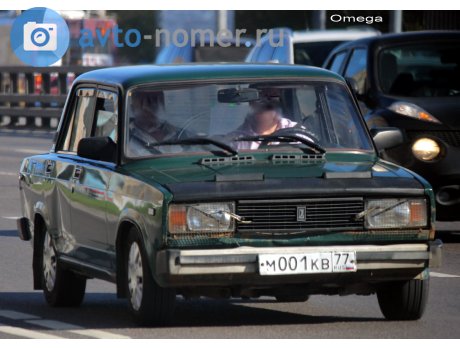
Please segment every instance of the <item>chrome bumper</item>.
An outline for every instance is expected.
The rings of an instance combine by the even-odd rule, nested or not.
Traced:
[[[185,250],[172,249],[159,251],[157,254],[155,270],[157,275],[177,276],[232,275],[258,274],[258,258],[260,254],[303,254],[323,252],[356,252],[357,270],[362,271],[401,269],[414,269],[418,270],[430,267],[439,267],[441,263],[441,241],[437,240],[429,243],[383,245],[322,246],[312,247],[272,247],[268,248],[250,247],[241,247],[229,249]]]

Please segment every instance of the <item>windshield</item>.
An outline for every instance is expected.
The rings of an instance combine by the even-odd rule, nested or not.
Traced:
[[[449,42],[425,42],[422,44],[414,44],[383,49],[378,56],[379,61],[378,66],[380,88],[385,94],[408,97],[435,97],[460,96],[460,57],[459,53],[460,41],[453,41]]]
[[[321,82],[297,83],[240,83],[196,85],[175,88],[141,87],[128,91],[127,107],[127,139],[126,155],[131,158],[156,156],[162,154],[179,154],[198,152],[221,152],[233,154],[242,152],[266,150],[275,147],[307,152],[313,152],[318,150],[347,149],[373,151],[372,146],[359,115],[346,89],[341,84]]]

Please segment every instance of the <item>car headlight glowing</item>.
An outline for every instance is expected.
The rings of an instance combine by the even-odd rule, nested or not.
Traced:
[[[423,227],[427,225],[427,205],[426,200],[422,198],[418,199],[403,199],[377,199],[367,200],[365,206],[365,226],[370,229],[401,228],[408,228]]]
[[[429,113],[420,107],[414,104],[407,102],[394,102],[387,108],[390,110],[401,115],[421,120],[422,121],[430,122],[434,123],[441,124],[441,122]]]
[[[234,203],[228,202],[222,203],[206,203],[184,204],[174,204],[169,206],[169,232],[175,234],[200,233],[222,233],[233,232],[235,228],[234,220],[232,218],[235,206]]]
[[[429,161],[433,160],[438,157],[441,152],[441,147],[436,141],[429,138],[421,138],[414,143],[412,147],[412,152],[416,158],[422,161]]]

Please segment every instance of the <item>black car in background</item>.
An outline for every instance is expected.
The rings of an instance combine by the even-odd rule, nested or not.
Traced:
[[[383,158],[407,167],[426,178],[434,186],[436,197],[437,219],[447,221],[460,220],[460,31],[423,31],[377,36],[346,43],[334,49],[324,63],[324,67],[342,75],[346,78],[355,93],[369,128],[390,126],[402,129],[406,134],[405,142],[399,146],[384,152]]]

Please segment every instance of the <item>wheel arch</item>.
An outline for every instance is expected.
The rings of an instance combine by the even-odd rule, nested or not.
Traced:
[[[35,213],[33,223],[34,227],[33,228],[33,264],[32,262],[33,268],[33,284],[34,290],[42,290],[43,288],[41,273],[40,269],[41,267],[41,263],[40,259],[41,259],[40,251],[43,238],[43,233],[46,228],[46,223],[44,218],[41,213]]]
[[[142,236],[142,231],[139,225],[135,221],[131,219],[125,218],[120,223],[118,227],[116,239],[116,282],[117,298],[123,298],[127,297],[125,288],[126,282],[126,277],[124,261],[125,261],[125,249],[123,249],[129,234],[132,228],[135,228]]]

